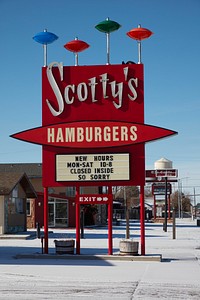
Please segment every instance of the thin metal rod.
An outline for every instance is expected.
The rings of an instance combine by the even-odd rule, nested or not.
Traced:
[[[110,34],[108,33],[106,33],[106,39],[107,43],[106,41],[107,47],[107,63],[105,64],[109,65],[110,63]]]
[[[141,41],[138,41],[138,64],[139,64],[143,63],[141,61]]]
[[[43,45],[44,53],[44,67],[48,66],[47,65],[47,44],[45,44]]]
[[[141,64],[141,40],[138,40],[138,64]],[[138,28],[141,28],[141,24],[138,24]]]
[[[47,44],[43,44],[44,56],[44,67],[48,66],[47,65]],[[44,29],[44,32],[47,32],[47,29]]]
[[[75,66],[78,66],[78,53],[75,53]]]

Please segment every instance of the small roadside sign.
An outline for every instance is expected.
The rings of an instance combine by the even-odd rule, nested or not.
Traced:
[[[155,176],[158,177],[178,177],[178,170],[176,169],[158,169],[156,170],[155,171]]]

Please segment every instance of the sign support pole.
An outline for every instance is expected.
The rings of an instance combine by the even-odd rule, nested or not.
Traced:
[[[168,218],[170,221],[171,217],[170,206],[170,193],[168,196]]]
[[[175,213],[175,209],[173,206],[173,211],[172,215],[173,221],[173,239],[176,239],[176,220]]]
[[[154,194],[153,198],[154,196],[154,220],[156,220],[156,196]]]
[[[167,192],[167,177],[165,177],[165,209],[164,224],[164,231],[167,232],[167,195],[168,197]]]
[[[48,188],[46,187],[44,187],[44,239],[45,243],[44,248],[44,253],[47,254],[48,254]]]
[[[76,254],[80,254],[80,205],[78,200],[79,194],[80,190],[79,192],[79,187],[76,187]]]
[[[141,234],[141,255],[145,255],[145,214],[144,197],[144,185],[143,185],[141,186],[140,187],[140,218]]]
[[[112,196],[110,196],[111,199],[108,205],[108,255],[112,255],[113,253],[112,236],[112,227],[113,211],[113,207],[112,192],[112,188],[110,185],[108,188],[108,194]]]

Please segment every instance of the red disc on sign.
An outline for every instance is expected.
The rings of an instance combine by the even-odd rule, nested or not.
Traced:
[[[137,28],[135,28],[131,30],[128,32],[127,33],[128,36],[133,39],[141,41],[142,40],[150,37],[153,33],[153,32],[145,28],[139,27]]]
[[[72,52],[73,52],[77,53],[82,51],[90,47],[89,44],[88,44],[85,42],[81,40],[78,40],[76,37],[76,39],[65,44],[64,47],[68,50]]]

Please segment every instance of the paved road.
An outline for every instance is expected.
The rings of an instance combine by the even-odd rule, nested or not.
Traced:
[[[16,254],[30,253],[29,254],[41,253],[41,245],[40,240],[32,238],[27,240],[21,239],[0,239],[0,299],[60,299],[153,299],[200,299],[200,227],[197,227],[195,221],[185,220],[177,220],[176,240],[172,240],[172,229],[170,225],[167,232],[163,232],[162,225],[146,223],[146,255],[153,255],[162,254],[163,262],[143,261],[122,261],[98,259],[99,260],[71,259],[50,259],[46,258],[42,259],[31,258],[18,259],[14,258]],[[81,242],[81,253],[93,255],[97,254],[102,255],[107,253],[107,228],[85,230],[85,235]],[[49,235],[49,252],[55,255],[54,239],[69,237],[75,237],[75,231],[71,229],[65,230],[53,230],[54,232]],[[119,250],[119,241],[124,237],[125,231],[125,226],[123,225],[114,227],[113,238],[114,251],[116,254]],[[136,240],[140,241],[140,229],[138,223],[131,223],[131,236]]]

